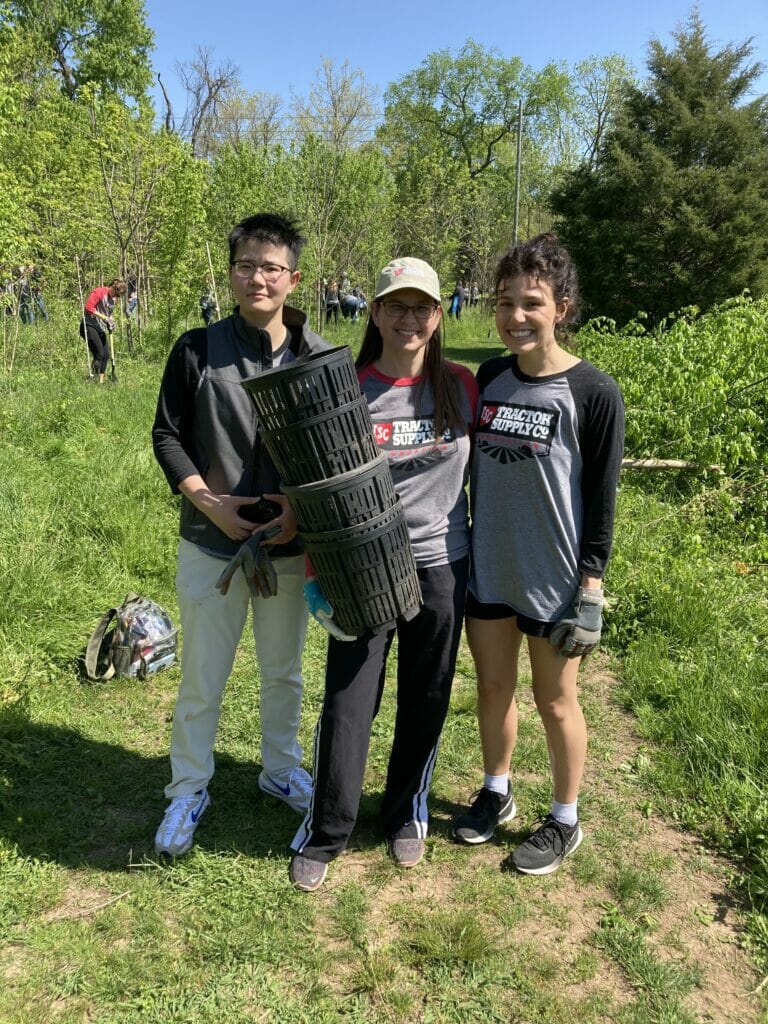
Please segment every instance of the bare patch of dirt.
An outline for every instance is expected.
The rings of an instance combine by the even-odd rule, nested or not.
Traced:
[[[566,993],[569,1003],[600,995],[618,1009],[636,1001],[636,992],[620,967],[593,940],[600,932],[602,919],[618,901],[610,881],[620,869],[642,864],[657,872],[663,897],[645,917],[646,944],[661,961],[700,969],[700,982],[683,1000],[698,1021],[720,1024],[758,1024],[764,1004],[754,990],[760,981],[743,946],[739,908],[728,889],[729,863],[704,847],[700,840],[657,816],[637,781],[621,767],[632,763],[642,747],[631,716],[622,710],[613,696],[615,681],[598,657],[587,664],[582,689],[594,712],[595,744],[601,755],[588,761],[584,789],[590,795],[583,856],[597,862],[593,873],[578,865],[581,850],[555,874],[538,879],[499,875],[499,865],[530,823],[521,818],[507,824],[491,843],[469,849],[455,847],[445,837],[447,823],[438,816],[425,859],[414,871],[401,871],[389,865],[383,845],[359,844],[332,864],[324,888],[312,897],[317,908],[316,929],[345,968],[337,973],[334,986],[345,991],[360,954],[333,928],[333,909],[342,888],[357,882],[366,894],[365,939],[369,950],[385,951],[407,937],[410,904],[421,913],[443,910],[475,909],[503,949],[506,958],[537,957],[544,949],[558,976],[552,984]],[[436,795],[448,801],[463,801],[469,788],[466,779]],[[525,714],[535,714],[529,693],[520,695]],[[499,908],[502,902],[516,911],[507,923]],[[408,970],[400,962],[397,980],[407,983]]]
[[[95,913],[105,905],[110,905],[116,895],[106,888],[89,885],[80,878],[76,876],[69,880],[67,887],[62,897],[57,904],[42,915],[42,919],[47,922],[87,917]]]

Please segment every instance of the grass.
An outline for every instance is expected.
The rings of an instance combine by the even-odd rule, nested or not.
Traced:
[[[390,687],[375,725],[360,818],[349,852],[332,866],[326,886],[313,898],[294,892],[287,881],[287,851],[298,818],[258,790],[258,686],[248,630],[226,693],[217,747],[212,802],[191,855],[168,868],[155,863],[151,841],[163,809],[171,715],[179,668],[149,678],[87,685],[77,675],[77,660],[99,615],[132,589],[158,600],[178,619],[173,582],[177,508],[151,456],[149,433],[164,356],[149,344],[133,359],[119,355],[119,384],[88,385],[77,333],[53,326],[21,333],[13,373],[0,378],[0,573],[5,591],[0,613],[4,660],[0,690],[0,1020],[5,1024],[100,1022],[107,1024],[240,1024],[253,1021],[458,1022],[621,1023],[758,1020],[766,1006],[748,993],[759,981],[739,944],[749,942],[757,962],[763,953],[759,858],[765,856],[758,786],[763,783],[764,684],[758,646],[743,639],[765,637],[760,575],[722,572],[723,551],[690,550],[690,535],[705,528],[689,511],[682,537],[671,542],[665,525],[680,509],[631,483],[622,492],[616,562],[610,587],[622,597],[611,617],[616,689],[606,655],[587,663],[582,690],[592,738],[583,805],[587,839],[558,875],[532,880],[500,872],[498,865],[549,803],[547,752],[528,687],[523,685],[515,783],[520,815],[480,850],[458,847],[449,840],[450,818],[479,782],[473,669],[463,646],[433,788],[431,833],[424,863],[414,872],[399,871],[384,854],[377,817],[394,714]],[[306,691],[301,739],[307,752],[321,700],[325,635],[312,623],[305,659]],[[449,354],[473,365],[498,350],[480,314],[448,327]],[[675,826],[675,819],[739,858],[731,865]],[[335,341],[357,344],[362,327],[343,324],[329,332]],[[730,899],[747,908],[737,912],[727,927],[718,917]],[[619,707],[617,694],[638,713],[632,720]]]

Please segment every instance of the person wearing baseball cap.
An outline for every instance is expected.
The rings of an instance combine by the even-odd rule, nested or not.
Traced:
[[[338,638],[338,626],[329,639],[324,702],[315,737],[315,788],[309,810],[292,843],[291,881],[298,890],[314,891],[322,885],[329,865],[346,847],[357,817],[372,725],[382,697],[388,653],[396,634],[398,642],[396,722],[381,811],[383,831],[391,857],[400,868],[413,868],[423,857],[428,826],[427,797],[448,705],[462,625],[469,568],[470,542],[466,486],[478,388],[468,368],[444,360],[439,278],[433,267],[419,258],[404,257],[389,261],[378,277],[357,367],[361,389],[368,402],[378,449],[386,454],[407,523],[423,597],[419,613],[407,622],[400,618],[392,629],[345,640]]]

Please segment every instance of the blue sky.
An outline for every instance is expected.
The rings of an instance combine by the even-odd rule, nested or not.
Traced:
[[[173,70],[174,62],[189,59],[199,44],[212,48],[216,62],[230,60],[240,67],[242,83],[247,90],[274,92],[289,102],[292,92],[305,96],[324,57],[362,69],[369,84],[384,90],[389,83],[418,66],[430,51],[460,48],[467,36],[537,69],[554,60],[572,63],[589,56],[619,52],[644,71],[647,42],[655,36],[668,46],[672,31],[689,17],[691,0],[640,0],[639,4],[618,0],[550,0],[536,6],[516,0],[413,0],[403,3],[322,2],[306,0],[217,0],[216,4],[199,0],[146,0],[147,20],[155,35],[154,69],[161,72],[179,117],[183,114],[183,93]],[[716,45],[754,37],[755,59],[768,64],[768,0],[700,0],[698,7],[708,35]],[[760,79],[759,92],[768,92],[768,71]]]

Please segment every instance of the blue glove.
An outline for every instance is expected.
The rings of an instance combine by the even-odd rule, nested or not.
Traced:
[[[303,588],[305,601],[313,618],[325,628],[331,636],[341,641],[354,641],[356,637],[346,634],[333,620],[333,608],[323,593],[316,577],[308,577]]]
[[[590,589],[579,587],[573,604],[569,613],[556,624],[549,638],[549,642],[563,657],[572,658],[588,655],[596,648],[601,638],[603,595],[602,589]]]

